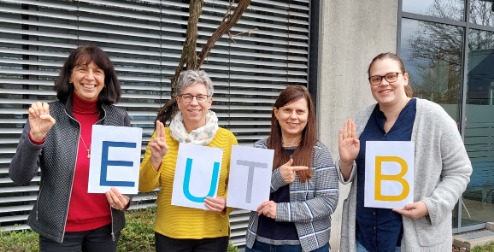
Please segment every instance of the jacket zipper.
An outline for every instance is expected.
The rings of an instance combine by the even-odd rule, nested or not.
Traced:
[[[74,166],[71,183],[69,198],[67,204],[65,216],[64,226],[60,243],[62,243],[63,242],[65,233],[68,215],[69,208],[70,204],[71,197],[73,186],[75,175],[75,168],[77,160],[79,148],[79,141],[77,141],[77,146],[76,157],[74,161]],[[70,118],[76,122],[79,126],[79,135],[78,135],[80,138],[81,130],[81,126],[79,122],[74,118],[68,114],[66,110],[64,110],[65,114]]]

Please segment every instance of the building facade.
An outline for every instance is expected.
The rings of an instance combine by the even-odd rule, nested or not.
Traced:
[[[319,99],[318,114],[321,138],[336,154],[338,129],[342,126],[345,119],[350,118],[359,110],[374,102],[370,92],[366,73],[368,65],[374,56],[382,52],[396,52],[403,58],[415,96],[431,100],[441,105],[458,123],[458,128],[464,139],[465,145],[473,166],[473,173],[466,191],[454,210],[452,231],[456,233],[483,228],[486,222],[494,221],[494,149],[494,108],[493,104],[494,82],[493,68],[494,30],[494,9],[492,0],[405,0],[343,1],[331,0],[322,2],[322,22],[320,46],[318,94],[326,99]],[[332,245],[337,248],[341,213],[341,207],[333,216]],[[342,187],[340,206],[350,188]]]

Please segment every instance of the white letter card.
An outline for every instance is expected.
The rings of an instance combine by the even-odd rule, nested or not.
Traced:
[[[364,203],[364,207],[385,208],[402,208],[407,204],[413,202],[414,188],[414,142],[408,141],[367,141],[366,145]]]
[[[180,143],[177,159],[173,185],[172,200],[172,205],[195,208],[207,209],[204,203],[205,197],[215,197],[217,193],[222,161],[223,150],[218,148],[211,147],[187,143]]]
[[[274,154],[274,150],[257,148],[244,146],[233,146],[231,155],[230,170],[228,189],[227,204],[230,207],[256,211],[258,206],[263,202],[269,200],[271,180]]]
[[[142,128],[132,127],[115,126],[93,125],[92,130],[91,152],[88,189],[88,193],[104,193],[112,187],[116,188],[123,194],[138,194],[139,173],[141,152],[142,136]]]

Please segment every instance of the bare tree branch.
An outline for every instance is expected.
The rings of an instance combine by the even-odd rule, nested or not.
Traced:
[[[171,81],[172,95],[175,94],[176,81],[181,71],[183,71],[185,64],[187,67],[187,69],[198,69],[197,62],[198,62],[196,53],[196,49],[198,29],[198,24],[200,16],[202,12],[203,0],[190,0],[189,9],[189,16],[185,38],[184,44],[180,60],[178,65],[175,71],[175,74]]]
[[[210,51],[214,46],[216,42],[224,33],[228,31],[236,24],[247,8],[250,4],[251,0],[239,0],[238,4],[234,12],[231,16],[228,16],[228,11],[225,15],[221,23],[215,31],[208,40],[198,57],[199,59],[197,66],[199,68],[203,63],[205,59],[208,55]],[[229,10],[231,9],[231,5],[228,9]]]

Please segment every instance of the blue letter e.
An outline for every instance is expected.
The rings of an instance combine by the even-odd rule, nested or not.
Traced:
[[[206,197],[212,197],[214,194],[216,186],[217,188],[217,183],[220,167],[220,163],[218,162],[214,162],[214,164],[212,178],[209,191],[207,195],[203,197],[198,197],[191,195],[190,191],[189,190],[190,179],[192,166],[192,159],[187,157],[185,175],[184,179],[183,190],[186,198],[194,202],[204,202],[204,201]]]
[[[102,158],[101,163],[100,186],[115,186],[134,187],[135,182],[129,181],[107,181],[108,166],[121,166],[132,167],[134,162],[128,161],[112,161],[108,160],[108,151],[110,147],[132,148],[136,148],[136,143],[124,142],[118,142],[102,141]]]

